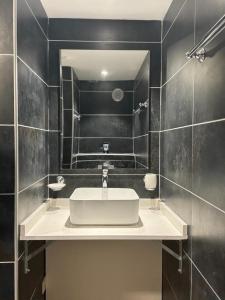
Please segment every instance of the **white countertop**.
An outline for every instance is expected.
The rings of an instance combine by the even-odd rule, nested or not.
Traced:
[[[140,219],[138,225],[128,226],[80,226],[72,225],[69,220],[69,199],[59,200],[53,206],[51,201],[44,203],[20,225],[20,239],[23,240],[182,240],[187,239],[187,225],[169,208],[164,203],[160,203],[160,210],[152,210],[148,208],[141,208],[139,212]]]

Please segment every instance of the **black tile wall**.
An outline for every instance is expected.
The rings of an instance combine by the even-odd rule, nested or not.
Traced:
[[[12,23],[13,17],[13,0],[10,0],[6,1],[1,1],[0,6],[0,54],[12,54],[13,52],[13,21]]]
[[[193,100],[193,62],[191,62],[184,68],[174,77],[162,88],[162,129],[174,128],[192,124]]]
[[[42,29],[46,35],[47,37],[48,33],[48,18],[46,13],[44,9],[41,1],[31,0],[27,0],[27,2],[36,18]]]
[[[12,126],[0,126],[0,146],[1,144],[0,151],[0,193],[14,193],[15,168],[14,149],[14,127]]]
[[[134,83],[134,81],[133,80],[129,80],[123,81],[125,80],[115,81],[92,81],[80,80],[79,83],[80,90],[85,91],[111,91],[111,92],[116,88],[120,88],[124,90],[125,91],[133,91]]]
[[[150,110],[149,108],[150,114],[149,118],[150,126],[150,131],[159,131],[160,129],[160,97],[161,89],[159,88],[151,88],[149,89],[150,105]]]
[[[1,263],[0,266],[0,277],[1,281],[0,288],[0,299],[14,300],[14,264],[12,263]]]
[[[164,40],[163,44],[162,67],[163,71],[162,75],[163,83],[169,79],[176,72],[181,68],[186,61],[185,53],[189,50],[194,46],[194,30],[195,0],[187,0],[175,21],[172,27]]]
[[[14,195],[0,195],[0,261],[13,261],[14,259],[14,215],[15,211],[14,202],[15,202]]]
[[[132,117],[130,116],[122,116],[116,115],[118,116],[82,116],[80,122],[80,136],[83,137],[132,137]]]
[[[45,35],[43,33],[28,6],[25,0],[18,0],[17,5],[17,46],[18,56],[30,66],[46,83],[47,81],[47,46],[48,42]]]
[[[47,199],[47,191],[46,187],[48,183],[48,179],[47,177],[37,182],[23,191],[19,193],[18,198],[19,196],[18,203],[18,209],[20,213],[19,215],[18,222],[19,224],[37,208],[43,203],[43,201]]]
[[[49,87],[49,130],[59,130],[59,126],[60,110],[60,101],[58,97],[59,95],[59,88],[57,87]]]
[[[28,69],[26,65],[18,59],[18,120],[19,124],[39,128],[44,129],[48,129],[48,124],[47,120],[48,112],[48,89],[45,83],[41,80],[29,69]]]
[[[134,152],[136,156],[137,168],[145,167],[148,168],[149,160],[149,136],[148,134],[137,138],[134,138]]]
[[[124,90],[124,97],[122,101],[121,102],[117,102],[113,101],[112,96],[112,92],[110,88],[110,91],[105,92],[103,91],[96,92],[94,91],[82,91],[81,89],[80,97],[80,101],[81,105],[80,112],[82,114],[132,114],[133,104],[133,91],[128,92]]]
[[[0,55],[0,97],[1,101],[0,120],[0,124],[13,124],[14,122],[14,89],[13,62],[13,56],[9,55],[11,56]],[[1,29],[1,24],[0,27]]]
[[[67,81],[63,80],[63,97],[64,109],[72,109],[72,81]]]
[[[179,281],[173,276],[176,276],[177,262],[172,260],[164,252],[163,265],[163,274],[167,281],[163,282],[163,300],[178,299],[188,299],[195,300],[200,299],[209,300],[225,298],[224,258],[225,220],[224,189],[223,185],[224,177],[224,144],[225,124],[223,120],[224,116],[224,105],[223,101],[224,95],[223,72],[225,59],[224,54],[224,32],[217,36],[215,40],[207,45],[207,59],[201,64],[193,60],[186,63],[185,53],[193,44],[193,36],[198,42],[210,28],[224,13],[224,1],[214,1],[192,0],[180,1],[174,0],[164,20],[164,36],[167,30],[168,32],[163,42],[163,79],[161,123],[162,128],[161,137],[161,177],[160,196],[179,216],[189,224],[189,239],[184,244],[184,255],[189,263],[189,272],[180,276]],[[177,247],[172,243],[171,247]]]
[[[183,128],[179,130],[173,130],[161,133],[161,174],[171,180],[175,182],[188,189],[191,189],[192,179],[191,181],[192,171],[192,128]]]
[[[32,184],[42,178],[47,174],[46,157],[47,156],[46,149],[46,134],[44,131],[23,127],[19,127],[19,134],[18,132],[19,140],[19,189],[21,190]]]
[[[51,154],[49,157],[49,173],[51,174],[57,174],[60,167],[60,143],[59,145],[60,140],[60,136],[59,132],[49,132],[49,153]],[[67,149],[68,151],[68,148]]]
[[[159,141],[160,137],[159,136],[159,132],[151,132],[149,136],[150,141],[149,142],[149,166],[151,173],[154,173],[159,174]]]
[[[161,36],[161,25],[159,21],[133,21],[115,20],[111,20],[69,19],[65,19],[50,19],[49,28],[49,36],[50,40],[73,40],[96,41],[113,41],[146,42],[160,42]]]

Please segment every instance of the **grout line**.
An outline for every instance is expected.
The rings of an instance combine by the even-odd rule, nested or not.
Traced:
[[[91,92],[96,93],[112,93],[113,90],[80,90],[80,93],[93,93]],[[125,94],[126,93],[133,93],[133,90],[123,90]]]
[[[0,56],[10,56],[14,57],[14,54],[13,53],[9,54],[11,53],[3,53],[1,54],[0,52]]]
[[[209,202],[203,198],[196,194],[184,187],[171,180],[166,177],[162,175],[160,175],[161,177],[174,184],[186,191],[188,192],[194,196],[201,200],[207,204],[211,206],[222,213],[225,214],[225,211],[221,209],[213,204]]]
[[[28,186],[24,188],[23,189],[18,191],[18,195],[19,194],[23,192],[33,186],[39,182],[43,180],[47,177],[49,176],[47,175],[45,175],[45,176],[34,182]]]
[[[20,127],[31,129],[42,131],[46,132],[50,132],[49,131],[48,129],[44,129],[30,126],[19,124],[17,125]]]
[[[143,137],[148,136],[149,136],[149,133],[146,134],[138,136],[135,136],[133,137],[134,139]]]
[[[173,297],[174,295],[175,300],[178,300],[177,296],[173,287],[170,282],[170,281],[167,276],[166,274],[164,275],[166,279],[171,291],[172,291]]]
[[[36,74],[36,78],[37,76],[48,88],[48,85],[35,71],[21,58],[17,55],[17,58],[31,71],[35,76]]]
[[[171,25],[168,29],[166,33],[162,39],[161,42],[163,43],[168,34],[173,26],[179,15],[183,9],[183,8],[185,4],[188,0],[185,0],[178,12],[176,16],[175,16]]]
[[[191,263],[195,268],[198,272],[199,274],[204,280],[208,286],[212,291],[214,294],[218,299],[218,300],[222,300],[210,284],[206,278],[201,272],[197,266],[194,262],[189,256],[186,252],[186,251],[183,250],[188,259],[189,259]]]
[[[184,69],[186,65],[190,63],[192,60],[193,59],[191,59],[187,61],[172,75],[171,76],[168,80],[167,78],[167,81],[164,83],[160,83],[162,84],[161,87],[162,88],[166,85],[179,73]]]
[[[14,127],[15,126],[14,122],[13,124],[0,124],[0,127]]]
[[[99,117],[114,117],[118,116],[131,117],[134,115],[132,114],[81,114],[83,113],[80,114],[81,116],[90,117],[94,116]]]
[[[145,41],[119,41],[111,40],[113,41],[99,40],[56,40],[52,39],[54,40],[49,39],[49,42],[69,42],[86,43],[121,43],[138,44],[161,44],[161,41],[153,41],[149,42]]]
[[[0,264],[14,264],[16,262],[14,261],[1,261]]]
[[[12,196],[16,195],[16,193],[0,193],[0,196]]]
[[[134,139],[131,137],[75,137],[75,139]],[[68,137],[64,136],[64,138],[68,138],[72,138],[72,136],[70,137],[70,136]]]
[[[42,32],[47,40],[48,41],[49,41],[47,36],[42,27],[35,15],[33,11],[27,1],[28,0],[24,0],[28,7],[31,13],[36,21]]]

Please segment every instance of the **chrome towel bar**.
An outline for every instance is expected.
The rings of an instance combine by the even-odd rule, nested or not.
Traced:
[[[207,33],[200,41],[200,42],[189,51],[186,53],[186,57],[189,59],[195,58],[200,62],[204,62],[204,61],[206,57],[206,52],[205,47],[222,32],[225,28],[225,15],[223,15],[219,20]]]

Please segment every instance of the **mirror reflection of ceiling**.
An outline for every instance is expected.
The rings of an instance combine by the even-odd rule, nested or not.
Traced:
[[[109,81],[118,80],[134,80],[148,52],[149,51],[123,50],[61,50],[61,65],[66,66],[71,66],[74,70],[79,80],[87,80],[92,81],[105,80]]]
[[[49,18],[66,18],[101,19],[110,19],[133,20],[162,20],[172,1],[172,0],[106,0],[49,0],[41,0],[44,7],[47,13]]]

